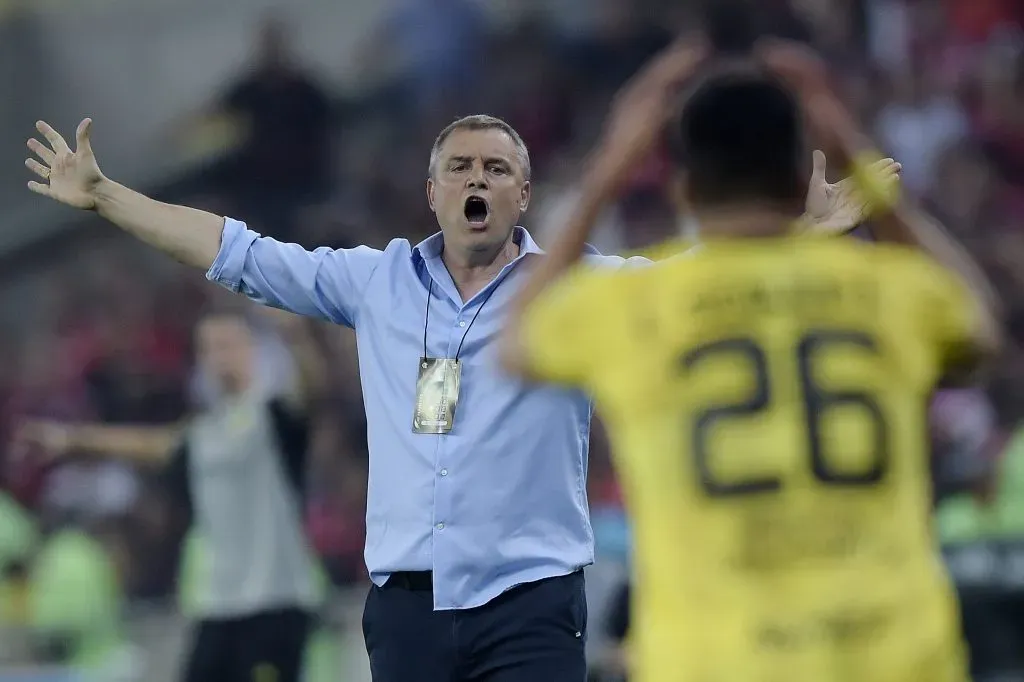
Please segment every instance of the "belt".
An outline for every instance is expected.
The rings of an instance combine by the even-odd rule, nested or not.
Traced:
[[[432,575],[432,571],[400,571],[391,574],[384,586],[384,589],[395,588],[403,589],[411,591],[432,591],[433,587]]]
[[[410,591],[432,591],[433,588],[432,571],[400,571],[391,574],[382,589],[402,589]],[[557,579],[557,577],[547,578],[532,582],[527,584],[535,584]],[[574,575],[582,573],[582,569],[579,569],[568,575]]]

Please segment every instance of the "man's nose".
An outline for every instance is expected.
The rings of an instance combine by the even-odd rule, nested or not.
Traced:
[[[467,187],[471,189],[487,189],[488,185],[487,186],[486,176],[482,168],[474,168],[467,179]]]

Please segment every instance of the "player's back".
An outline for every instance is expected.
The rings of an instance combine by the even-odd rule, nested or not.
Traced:
[[[842,240],[783,240],[735,240],[711,245],[691,255],[617,277],[609,300],[611,324],[605,361],[594,377],[594,390],[610,434],[635,528],[637,680],[695,682],[854,682],[959,681],[962,665],[954,597],[935,553],[930,532],[930,496],[925,407],[941,371],[945,347],[967,307],[957,281],[926,259],[909,251]]]

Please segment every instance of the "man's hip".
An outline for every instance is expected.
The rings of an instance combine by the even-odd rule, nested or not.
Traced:
[[[384,586],[371,586],[364,611],[363,626],[374,682],[450,682],[454,680],[472,680],[482,682],[513,682],[549,679],[564,682],[583,682],[586,673],[585,652],[587,609],[583,571],[576,571],[567,575],[538,580],[513,587],[482,606],[470,609],[435,611],[432,590],[433,577],[429,572],[394,573]]]

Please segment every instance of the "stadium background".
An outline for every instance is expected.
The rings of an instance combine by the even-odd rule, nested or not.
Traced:
[[[679,29],[692,25],[696,2],[684,0],[290,0],[279,7],[259,0],[0,0],[0,357],[0,682],[71,680],[79,662],[107,661],[106,680],[174,681],[187,626],[178,597],[189,581],[177,579],[185,530],[157,476],[106,460],[78,458],[52,463],[17,440],[17,424],[25,415],[136,424],[176,420],[205,389],[190,363],[190,329],[204,301],[224,295],[202,279],[91,219],[40,201],[24,190],[23,142],[40,116],[68,131],[84,114],[95,118],[94,143],[108,176],[164,197],[243,218],[262,233],[312,246],[384,245],[395,235],[417,241],[436,229],[422,194],[427,157],[435,133],[456,115],[484,111],[507,119],[524,135],[534,159],[536,198],[525,223],[542,241],[567,208],[582,151],[594,139],[613,90]],[[1023,2],[1011,0],[763,0],[772,32],[810,41],[828,55],[845,98],[904,167],[904,183],[967,244],[994,278],[1007,302],[1013,344],[984,389],[942,393],[934,401],[938,530],[964,596],[965,620],[980,680],[1024,680],[1024,351],[1024,70]],[[310,680],[366,681],[358,622],[366,581],[361,559],[365,486],[365,429],[352,335],[341,329],[323,329],[332,354],[332,390],[318,407],[308,528],[335,588],[327,627],[311,650]],[[589,575],[595,680],[610,645],[603,620],[625,570],[629,536],[604,439],[594,436],[589,486],[600,559]],[[608,253],[644,248],[677,230],[663,194],[666,165],[653,157],[602,222],[597,246]],[[261,64],[286,55],[294,76],[274,97],[261,96]],[[269,336],[264,342],[263,372],[289,372],[287,359]]]

